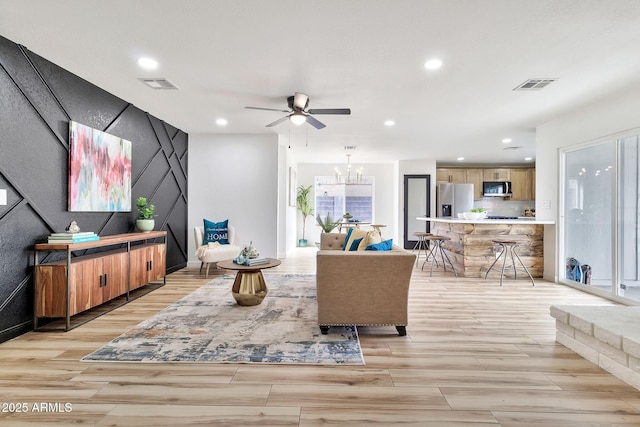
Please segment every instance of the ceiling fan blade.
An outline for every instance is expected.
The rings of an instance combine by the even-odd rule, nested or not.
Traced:
[[[309,115],[306,117],[306,121],[311,125],[317,129],[321,129],[326,127],[327,126],[313,117]]]
[[[308,96],[304,94],[296,92],[294,95],[294,98],[293,103],[294,109],[303,110],[308,106],[308,102],[309,102]]]
[[[287,110],[277,109],[270,108],[256,107],[246,106],[245,109],[263,110],[270,111],[284,112],[287,113],[291,111]]]
[[[307,113],[314,114],[322,114],[329,115],[327,114],[338,115],[350,115],[352,111],[348,108],[334,108],[332,109],[310,109]]]
[[[271,127],[275,126],[288,119],[289,117],[290,116],[285,116],[265,126],[267,127]]]

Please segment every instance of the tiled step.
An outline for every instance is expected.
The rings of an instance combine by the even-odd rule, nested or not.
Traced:
[[[556,341],[560,343],[634,387],[640,390],[640,306],[587,306],[559,305],[550,307],[550,315],[556,319]]]

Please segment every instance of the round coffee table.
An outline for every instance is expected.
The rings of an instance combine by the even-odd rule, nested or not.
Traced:
[[[269,262],[252,266],[241,265],[233,262],[233,260],[225,260],[217,262],[217,267],[230,270],[236,270],[237,272],[232,288],[232,295],[238,304],[244,306],[252,306],[261,304],[268,292],[262,269],[275,267],[281,264],[280,260],[272,258],[266,258]]]

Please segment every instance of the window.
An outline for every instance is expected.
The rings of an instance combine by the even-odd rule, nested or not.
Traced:
[[[374,223],[373,206],[374,184],[374,177],[360,177],[352,182],[346,182],[338,180],[334,177],[330,176],[317,176],[315,179],[315,200],[316,214],[320,215],[323,219],[328,215],[334,220],[338,220],[347,212],[352,215],[352,220],[356,220],[360,222]]]

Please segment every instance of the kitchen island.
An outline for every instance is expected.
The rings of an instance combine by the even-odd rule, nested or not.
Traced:
[[[492,240],[511,240],[523,243],[518,249],[518,254],[531,273],[533,277],[542,277],[544,267],[544,253],[543,246],[544,226],[555,224],[552,220],[522,219],[492,219],[472,220],[456,219],[448,217],[417,217],[418,220],[430,221],[430,232],[435,235],[445,236],[452,239],[444,242],[442,246],[456,269],[458,276],[467,277],[484,277],[488,268],[495,259],[498,246]],[[500,271],[494,268],[490,273],[488,277],[500,278]],[[527,276],[523,271],[519,271],[523,278]]]

